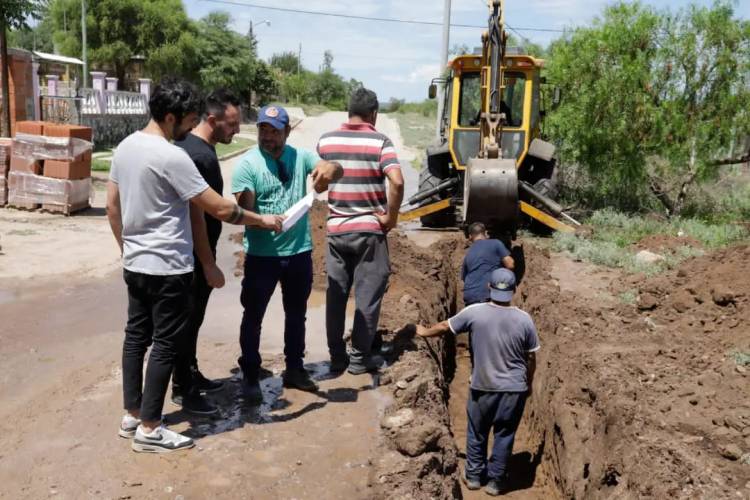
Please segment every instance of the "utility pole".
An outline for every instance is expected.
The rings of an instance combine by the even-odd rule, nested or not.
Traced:
[[[302,45],[300,41],[299,46],[298,55],[297,74],[299,75],[301,71],[301,63]]]
[[[82,50],[83,67],[82,84],[83,88],[88,88],[88,71],[87,48],[87,40],[86,17],[86,7],[85,0],[81,0],[81,7],[82,11],[81,22]]]
[[[450,35],[451,0],[444,0],[443,25],[440,67],[440,72],[439,77],[442,77],[448,62],[448,55]],[[437,105],[436,138],[440,139],[440,132],[445,98],[446,83],[438,83]]]

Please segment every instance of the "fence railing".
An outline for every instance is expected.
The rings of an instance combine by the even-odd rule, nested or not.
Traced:
[[[81,124],[81,107],[82,99],[74,97],[48,96],[42,95],[40,99],[41,120],[57,123],[76,124]]]

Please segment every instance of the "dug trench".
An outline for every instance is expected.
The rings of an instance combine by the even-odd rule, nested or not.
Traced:
[[[741,271],[750,257],[750,246],[736,247],[686,261],[678,268],[655,278],[598,271],[585,264],[576,263],[528,243],[518,250],[525,258],[525,272],[513,303],[533,316],[541,339],[533,395],[529,398],[511,459],[512,498],[750,498],[750,405],[748,401],[748,370],[738,357],[750,352],[749,310],[750,284]],[[405,234],[396,230],[389,238],[392,273],[381,314],[382,349],[390,366],[379,376],[379,390],[391,393],[393,403],[385,410],[381,423],[381,444],[371,460],[368,498],[478,498],[485,493],[467,491],[459,480],[463,457],[469,368],[465,335],[426,340],[414,338],[415,323],[430,324],[449,317],[461,308],[459,268],[466,246],[461,235],[448,234],[426,249],[416,244]],[[325,207],[316,204],[312,214],[314,246],[315,288],[325,289]],[[632,304],[617,297],[634,289],[639,300]]]

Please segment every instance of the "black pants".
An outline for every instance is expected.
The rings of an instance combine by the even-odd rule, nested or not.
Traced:
[[[127,411],[140,408],[142,421],[161,421],[163,404],[170,377],[173,370],[177,355],[186,334],[190,311],[190,293],[193,273],[167,276],[157,276],[132,272],[124,270],[124,279],[128,289],[128,314],[122,358],[124,406]],[[143,363],[146,351],[153,344],[145,375],[145,385],[143,381]]]
[[[305,327],[307,303],[312,287],[313,272],[311,251],[285,257],[256,256],[246,255],[241,296],[241,302],[244,309],[240,331],[240,342],[242,354],[238,361],[246,381],[254,382],[258,380],[261,365],[260,344],[261,327],[267,306],[278,283],[281,283],[282,299],[285,316],[284,331],[284,352],[287,369],[302,369],[305,346]]]
[[[213,288],[209,286],[205,278],[202,266],[196,256],[194,274],[191,289],[191,310],[187,328],[174,370],[173,379],[173,384],[179,387],[182,394],[190,391],[192,384],[192,374],[198,370],[197,353],[197,342],[199,332],[204,320],[208,302]]]

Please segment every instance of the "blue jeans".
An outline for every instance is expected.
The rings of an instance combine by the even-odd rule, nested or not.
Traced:
[[[244,267],[244,277],[242,283],[241,301],[244,311],[240,329],[240,343],[242,354],[238,361],[246,381],[257,382],[261,365],[260,344],[261,325],[267,306],[278,283],[281,283],[282,298],[285,315],[284,336],[284,351],[287,369],[302,369],[305,346],[305,326],[307,302],[312,289],[313,269],[311,252],[307,251],[296,255],[285,257],[246,256]]]
[[[488,392],[471,389],[467,403],[467,426],[466,465],[465,469],[467,477],[479,479],[486,473],[489,479],[498,479],[505,475],[512,452],[515,435],[523,413],[527,393],[515,392]],[[491,456],[488,464],[487,457],[488,439],[491,429],[494,435],[494,442]]]

